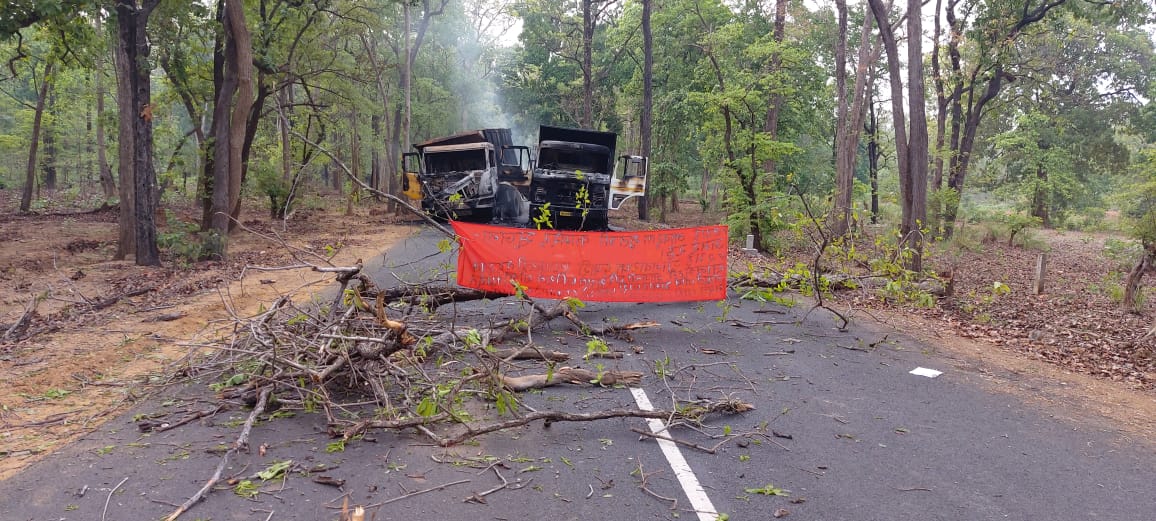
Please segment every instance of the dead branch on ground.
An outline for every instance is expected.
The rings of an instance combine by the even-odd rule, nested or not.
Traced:
[[[631,332],[659,326],[653,321],[592,326],[579,315],[580,303],[568,298],[549,305],[521,295],[509,297],[444,285],[410,285],[386,289],[378,288],[357,264],[350,267],[324,267],[316,270],[335,275],[337,294],[328,302],[300,303],[285,295],[254,317],[233,316],[235,335],[199,359],[189,361],[191,375],[214,381],[222,400],[242,400],[255,406],[248,424],[207,484],[170,517],[171,521],[205,496],[219,480],[225,461],[244,446],[252,422],[267,409],[277,408],[318,411],[326,415],[329,435],[349,442],[369,430],[416,431],[442,447],[457,445],[480,435],[536,423],[595,421],[613,418],[651,418],[663,420],[670,427],[702,423],[708,414],[739,414],[753,409],[752,405],[735,401],[673,400],[670,410],[614,409],[588,413],[531,409],[523,404],[519,392],[562,384],[610,388],[640,385],[644,373],[613,368],[553,367],[557,363],[583,354],[543,349],[532,342],[532,333],[545,330],[553,320],[565,319],[564,329],[580,338],[601,340],[600,335],[628,338]],[[483,299],[503,299],[506,316],[461,309],[456,304]],[[473,401],[497,405],[498,418],[486,417],[466,408]]]

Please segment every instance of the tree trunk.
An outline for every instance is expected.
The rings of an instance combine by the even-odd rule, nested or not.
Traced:
[[[20,209],[21,213],[28,213],[31,208],[32,197],[36,184],[36,177],[37,157],[44,110],[50,87],[51,70],[53,65],[50,60],[45,66],[43,79],[39,91],[34,116],[32,135],[30,141],[26,172],[25,183],[23,188]]]
[[[221,79],[213,112],[213,132],[216,138],[213,153],[213,208],[210,228],[217,233],[212,253],[223,257],[228,254],[228,235],[239,213],[240,187],[244,178],[243,174],[245,138],[253,103],[253,45],[245,20],[245,15],[241,0],[224,0],[222,20],[224,27],[224,62]]]
[[[861,31],[854,82],[850,99],[851,107],[847,108],[848,99],[845,92],[839,102],[841,115],[837,118],[836,147],[836,191],[829,225],[832,236],[841,236],[850,232],[853,188],[854,184],[854,170],[864,115],[864,107],[869,83],[870,72],[878,56],[878,43],[871,44],[870,36],[872,21],[871,17],[865,17]]]
[[[100,181],[105,201],[113,199],[116,195],[116,187],[106,155],[106,141],[103,115],[105,110],[104,103],[105,99],[104,72],[104,53],[98,52],[95,57],[94,80],[96,103],[96,149]],[[95,20],[97,34],[99,38],[102,31],[102,17],[96,15]]]
[[[914,85],[922,86],[922,71],[919,38],[909,38],[909,65],[907,77],[912,79],[912,86],[909,90],[909,104],[911,124],[911,140],[907,132],[906,112],[903,102],[903,89],[900,65],[895,35],[890,25],[888,14],[881,0],[868,0],[879,30],[886,51],[891,90],[892,107],[901,199],[902,216],[900,229],[901,245],[912,247],[915,253],[908,263],[908,268],[917,271],[921,270],[922,241],[919,236],[918,222],[926,217],[919,212],[925,212],[927,144],[926,123],[924,118],[923,95]],[[908,16],[908,34],[919,34],[919,16]],[[918,0],[909,0],[909,13],[919,13]],[[919,148],[921,143],[922,152],[911,153],[911,147]],[[922,186],[915,187],[922,171]],[[918,202],[918,193],[923,193],[924,199],[922,203]],[[911,56],[916,56],[916,63],[910,63]],[[916,165],[917,158],[922,158],[922,165]],[[920,142],[920,129],[922,129],[922,137]],[[916,8],[911,9],[912,2]]]
[[[198,190],[202,206],[201,232],[212,232],[217,229],[213,220],[216,213],[227,206],[227,191],[218,190],[217,186],[227,186],[227,172],[218,167],[218,161],[227,164],[229,101],[236,89],[235,79],[228,73],[226,64],[231,48],[230,37],[222,32],[217,32],[213,56],[213,98],[214,102],[209,130],[202,148],[202,167]],[[216,19],[224,27],[225,17],[224,0],[218,0]],[[221,251],[208,253],[224,254]]]
[[[640,154],[649,160],[651,153],[652,129],[653,81],[653,59],[651,19],[653,0],[642,0],[642,15],[643,49],[644,58],[643,67],[643,96],[640,117],[640,133],[641,149]],[[650,183],[648,179],[643,196],[638,202],[638,216],[641,221],[649,221]]]
[[[842,137],[846,131],[843,125],[848,111],[848,99],[846,93],[846,56],[848,17],[845,0],[834,0],[837,14],[837,31],[834,52],[834,63],[833,74],[835,82],[836,114],[833,132],[833,151],[836,157],[836,163],[842,141]],[[841,199],[838,195],[842,193],[841,180],[837,172],[836,181],[836,200]],[[836,201],[835,208],[840,207]]]
[[[1142,257],[1130,272],[1125,282],[1125,287],[1123,300],[1123,304],[1128,311],[1138,314],[1142,312],[1143,304],[1141,281],[1145,274],[1156,268],[1156,243],[1144,244],[1144,253]]]
[[[776,52],[772,54],[770,66],[770,74],[777,74],[781,72],[782,66],[782,55],[779,51],[785,39],[785,24],[788,0],[776,0],[775,15],[773,27],[773,39],[778,45]],[[764,130],[768,135],[770,141],[777,141],[780,113],[785,101],[783,93],[775,92],[769,101],[764,126]],[[763,180],[764,185],[773,185],[776,168],[775,158],[768,158],[763,162],[762,169],[765,174]]]
[[[1033,193],[1033,198],[1031,215],[1040,219],[1043,227],[1050,227],[1049,208],[1049,200],[1047,187],[1048,175],[1047,169],[1041,164],[1038,164],[1036,172],[1036,181]]]
[[[380,147],[381,141],[375,140],[371,148],[370,175],[369,185],[375,190],[381,190],[382,186],[382,177],[384,170],[383,158]],[[382,127],[382,116],[376,114],[371,117],[371,135],[375,138],[381,135]],[[373,197],[375,201],[381,201],[381,196],[375,193]]]
[[[278,104],[280,108],[278,112],[279,132],[282,150],[281,165],[282,173],[281,177],[283,182],[289,182],[293,177],[292,154],[290,136],[290,124],[289,113],[292,107],[292,89],[288,87],[281,90],[278,97]]]
[[[410,151],[412,141],[411,130],[411,83],[412,65],[415,61],[421,48],[430,23],[433,17],[442,14],[449,0],[438,0],[439,8],[431,9],[430,0],[422,0],[422,15],[411,45],[409,39],[411,25],[409,3],[403,4],[404,26],[404,54],[398,57],[402,64],[398,69],[400,86],[404,96],[404,103],[396,108],[394,112],[393,135],[390,143],[388,160],[390,167],[387,184],[389,193],[396,195],[399,187],[400,165],[402,153]]]
[[[1007,74],[1000,54],[980,60],[970,76],[970,83],[967,88],[968,98],[966,119],[962,112],[963,77],[959,72],[959,54],[955,36],[961,33],[964,23],[956,19],[954,11],[954,0],[945,12],[952,29],[953,38],[949,39],[949,50],[957,84],[951,101],[953,109],[953,128],[959,120],[964,120],[962,140],[951,142],[948,186],[956,192],[954,197],[949,198],[944,214],[945,237],[950,237],[953,230],[963,186],[974,148],[976,134],[987,104],[999,94],[1005,80],[1014,82],[1014,76]],[[1065,4],[1067,0],[1052,0],[1035,4],[1025,1],[1022,8],[1018,10],[1018,19],[1012,19],[1004,34],[994,34],[988,37],[990,41],[1000,42],[992,48],[999,49],[1011,46],[1025,28],[1041,20],[1052,10]],[[980,80],[987,84],[979,98],[975,100],[976,85]]]
[[[926,115],[925,94],[926,90],[923,66],[921,13],[922,5],[921,0],[908,0],[907,32],[910,36],[907,41],[908,53],[909,103],[909,142],[910,196],[904,196],[905,207],[904,234],[909,237],[908,244],[914,249],[915,253],[910,262],[909,269],[917,272],[922,271],[922,256],[924,241],[922,228],[927,224],[926,208],[929,159],[929,140]]]
[[[234,42],[235,59],[233,63],[237,80],[237,93],[230,118],[229,137],[228,191],[229,205],[227,230],[231,231],[240,220],[241,191],[245,177],[245,168],[247,157],[247,148],[251,146],[249,134],[251,112],[254,106],[253,57],[251,35],[247,27],[242,0],[226,0],[226,30]],[[255,136],[256,123],[252,122],[252,131]],[[263,97],[268,95],[268,90],[262,90]]]
[[[133,137],[132,148],[133,181],[135,260],[137,265],[147,266],[160,265],[155,219],[157,187],[152,155],[153,151],[151,87],[148,55],[150,51],[146,31],[149,16],[160,0],[145,0],[138,3],[125,0],[119,0],[116,6],[118,17],[120,44],[124,49],[129,90],[131,111],[127,113],[121,112],[121,118],[130,118]]]
[[[870,204],[871,224],[877,224],[879,215],[879,199],[878,182],[880,150],[878,139],[878,122],[873,97],[873,89],[869,90],[868,106],[869,114],[865,129],[868,137],[867,148],[871,197]]]
[[[583,21],[582,42],[583,50],[581,66],[582,70],[583,85],[582,116],[580,124],[583,128],[593,128],[593,98],[592,49],[595,30],[595,14],[593,10],[594,0],[581,0]]]
[[[42,137],[44,148],[44,153],[41,159],[44,176],[43,188],[50,191],[56,190],[58,183],[57,157],[58,153],[55,131],[56,99],[55,89],[51,82],[48,82],[47,103],[44,109],[50,115],[42,133]]]
[[[360,141],[358,131],[358,113],[356,107],[351,110],[350,117],[350,132],[351,150],[350,169],[354,179],[361,180],[360,157]],[[352,183],[351,191],[346,210],[346,216],[352,216],[354,213],[354,203],[358,198],[360,190],[360,183]]]
[[[416,54],[416,45],[411,50],[409,36],[411,21],[409,5],[404,6],[405,40],[405,60],[402,72],[403,79],[402,84],[404,96],[404,106],[402,144],[401,151],[408,152],[412,144],[412,70]],[[425,4],[428,12],[428,0]]]
[[[135,188],[133,119],[135,119],[132,103],[132,87],[128,78],[134,73],[124,46],[120,44],[120,27],[124,22],[118,21],[118,34],[114,52],[117,83],[118,141],[118,175],[119,187],[118,246],[114,259],[126,259],[130,254],[135,256],[136,242],[135,200],[133,196]]]

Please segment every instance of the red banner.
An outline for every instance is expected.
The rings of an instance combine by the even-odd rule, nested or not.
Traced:
[[[726,295],[728,231],[725,225],[637,232],[581,232],[527,229],[455,222],[451,223],[461,242],[458,260],[458,284],[464,287],[509,294],[514,293],[514,283],[521,285],[528,296],[555,299],[574,297],[584,301],[619,302],[680,302],[724,299]]]

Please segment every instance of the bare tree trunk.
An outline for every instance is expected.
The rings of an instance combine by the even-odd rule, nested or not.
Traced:
[[[213,119],[213,165],[210,228],[217,234],[213,254],[224,257],[227,253],[227,237],[240,213],[241,189],[244,178],[245,153],[249,134],[250,118],[254,104],[252,69],[253,60],[251,35],[247,27],[241,0],[224,0],[221,14],[225,43]],[[262,92],[263,97],[269,94],[267,90]]]
[[[209,130],[202,147],[202,163],[201,175],[198,185],[198,192],[202,206],[201,232],[210,232],[216,230],[219,235],[223,235],[225,228],[217,229],[214,217],[218,212],[227,207],[227,191],[216,188],[227,186],[227,171],[218,167],[218,163],[227,164],[229,102],[236,90],[235,78],[227,70],[228,55],[232,52],[229,35],[218,32],[214,46],[213,59],[213,84],[214,88],[212,118],[209,125]],[[222,0],[218,0],[216,19],[224,26],[226,17]]]
[[[836,190],[831,217],[828,221],[832,236],[844,236],[850,229],[852,200],[854,180],[854,169],[861,131],[863,124],[864,108],[872,67],[878,57],[878,40],[872,42],[870,37],[872,18],[868,16],[864,20],[861,31],[854,82],[850,98],[851,107],[847,109],[848,99],[845,92],[839,102],[839,110],[840,114],[837,118],[836,147],[835,151],[836,165]],[[839,4],[844,4],[843,0],[839,0]]]
[[[118,137],[118,172],[119,190],[118,245],[114,259],[126,259],[130,254],[135,256],[136,244],[135,227],[136,229],[134,191],[135,182],[134,165],[134,144],[132,94],[132,87],[128,78],[133,72],[124,46],[119,43],[119,24],[124,22],[118,21],[118,37],[114,52],[117,83]]]
[[[643,96],[640,117],[640,127],[641,155],[649,159],[651,152],[652,130],[653,80],[653,59],[651,19],[653,0],[642,0],[642,22],[644,62],[643,67]],[[643,197],[638,202],[638,216],[640,220],[645,221],[649,220],[650,182],[647,182]]]
[[[1048,180],[1048,172],[1044,165],[1038,164],[1036,172],[1037,182],[1034,190],[1031,215],[1040,219],[1043,227],[1050,227],[1048,196],[1046,185]]]
[[[1014,81],[1014,76],[1008,74],[999,56],[980,61],[970,76],[970,83],[966,90],[968,97],[966,117],[962,114],[963,79],[959,72],[959,53],[954,38],[948,42],[955,79],[958,83],[953,95],[953,128],[957,121],[963,120],[963,136],[959,141],[952,140],[948,186],[955,191],[955,197],[950,198],[944,213],[945,236],[950,237],[953,230],[963,186],[969,167],[977,133],[986,105],[999,94],[1005,81]],[[1010,20],[1005,33],[990,35],[991,41],[1001,42],[1000,47],[1011,45],[1025,28],[1041,20],[1052,10],[1065,4],[1067,0],[1052,0],[1035,4],[1025,1],[1022,8],[1018,10],[1018,18]],[[954,9],[955,1],[945,11],[954,36],[964,24],[955,18]],[[976,100],[977,83],[986,82],[986,86]]]
[[[404,12],[405,34],[404,38],[405,46],[405,60],[404,67],[402,72],[403,78],[402,84],[404,93],[404,111],[402,143],[402,152],[408,152],[412,144],[411,126],[412,122],[412,71],[416,50],[410,48],[409,32],[411,25],[411,19],[409,6],[407,3],[404,7]],[[425,3],[428,11],[428,2]]]
[[[442,14],[449,0],[437,0],[438,8],[431,8],[431,0],[422,0],[422,16],[418,24],[412,45],[409,40],[411,27],[409,3],[403,4],[405,46],[403,56],[398,56],[403,66],[399,68],[400,85],[405,97],[403,106],[396,107],[394,113],[393,135],[391,141],[389,162],[391,170],[388,180],[388,193],[396,194],[399,187],[400,161],[403,153],[409,151],[412,143],[410,106],[412,65],[415,61],[421,48],[430,23],[433,17]]]
[[[55,132],[56,98],[54,86],[51,82],[45,82],[49,87],[47,93],[47,102],[44,109],[50,116],[42,132],[42,139],[44,147],[44,153],[41,159],[44,176],[42,187],[48,191],[56,190],[58,183],[58,152]]]
[[[925,81],[923,68],[921,12],[922,4],[920,0],[908,0],[907,33],[909,93],[909,142],[910,196],[904,196],[905,206],[904,235],[908,236],[908,244],[916,251],[910,262],[909,269],[918,272],[922,270],[923,234],[921,229],[926,223],[927,184],[929,163],[928,136],[925,99]]]
[[[113,179],[106,155],[106,142],[103,113],[105,109],[104,105],[105,99],[104,72],[104,54],[98,52],[95,58],[94,79],[96,102],[96,149],[100,181],[105,200],[110,200],[116,196],[116,185]],[[102,18],[96,15],[95,20],[97,35],[101,35]]]
[[[233,101],[239,88],[238,44],[232,29],[232,13],[228,4],[236,0],[224,0],[221,16],[224,28],[224,42],[222,74],[215,101],[212,134],[213,144],[212,207],[210,219],[211,224],[210,229],[215,232],[219,241],[218,250],[211,253],[222,256],[227,255],[227,239],[231,206],[230,188],[232,171],[231,162],[234,135],[232,131]]]
[[[148,266],[159,265],[160,261],[155,220],[157,188],[156,177],[152,156],[153,151],[151,85],[151,72],[148,59],[149,49],[146,29],[149,16],[160,0],[146,0],[138,2],[119,0],[116,7],[118,16],[120,43],[124,50],[130,97],[129,113],[121,112],[121,118],[130,118],[133,137],[132,149],[134,218],[135,260],[137,265]]]
[[[289,113],[292,107],[292,89],[288,87],[281,90],[278,96],[278,103],[280,107],[278,120],[279,124],[279,131],[282,150],[281,164],[282,170],[282,181],[287,182],[291,180],[293,175],[291,142],[290,139],[290,124]]]
[[[906,112],[903,102],[903,86],[896,39],[888,17],[887,9],[880,0],[869,0],[869,4],[879,29],[887,56],[887,62],[890,81],[893,123],[895,137],[901,199],[902,215],[900,234],[904,244],[911,238],[912,232],[914,196],[913,178],[906,119]],[[921,264],[921,259],[917,262],[912,261],[912,268]],[[916,78],[910,68],[908,78]],[[922,104],[919,109],[922,119]],[[919,18],[917,15],[909,18]],[[913,112],[912,119],[916,118]],[[913,100],[910,104],[914,106]]]
[[[33,192],[35,190],[36,182],[37,157],[44,110],[50,87],[50,81],[53,65],[50,61],[45,64],[44,75],[41,84],[35,109],[33,125],[29,148],[29,154],[27,164],[25,182],[22,192],[20,211],[27,214],[30,210]]]
[[[1141,283],[1145,274],[1156,268],[1156,243],[1144,244],[1144,253],[1142,257],[1130,272],[1125,282],[1125,287],[1123,301],[1123,305],[1132,313],[1141,313],[1143,307],[1142,290]]]
[[[943,159],[946,130],[948,101],[945,90],[945,84],[940,64],[940,41],[942,36],[941,13],[942,0],[936,0],[934,23],[933,42],[934,49],[931,56],[932,75],[934,80],[937,102],[936,132],[934,154],[935,160],[932,175],[932,189],[937,190],[942,187],[943,171],[944,163]],[[940,210],[938,206],[934,209],[935,217],[939,218]]]
[[[583,21],[582,40],[583,51],[581,65],[583,82],[583,93],[582,118],[580,123],[583,128],[593,128],[593,77],[592,48],[595,29],[595,14],[593,10],[594,0],[581,0]]]
[[[873,99],[873,89],[869,90],[868,106],[869,116],[864,128],[868,135],[867,152],[868,157],[870,186],[871,191],[870,200],[871,224],[877,224],[879,215],[879,199],[878,182],[880,149],[878,139],[878,122]]]
[[[350,167],[353,179],[361,180],[360,155],[360,143],[358,131],[358,113],[356,107],[351,110],[350,117],[350,127],[351,152]],[[354,201],[359,197],[360,183],[352,183],[351,191],[346,210],[346,216],[352,216],[354,213]]]
[[[242,0],[226,0],[226,29],[234,42],[235,59],[233,63],[237,80],[237,92],[230,120],[229,134],[228,195],[229,212],[228,229],[231,230],[240,216],[241,190],[244,179],[245,150],[250,114],[254,104],[252,39],[245,18]]]

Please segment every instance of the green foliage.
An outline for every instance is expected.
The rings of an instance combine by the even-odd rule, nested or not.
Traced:
[[[1008,233],[1008,238],[1007,245],[1011,247],[1016,236],[1027,230],[1038,227],[1043,223],[1040,217],[1024,215],[1017,213],[1011,214],[1007,214],[1002,217],[1002,223],[1007,227]],[[1021,238],[1021,244],[1025,243]]]
[[[233,488],[234,493],[242,498],[251,499],[259,495],[260,491],[256,483],[250,480],[241,480]]]
[[[270,164],[262,161],[261,168],[256,168],[257,189],[268,197],[269,218],[276,220],[284,219],[288,215],[290,208],[290,199],[292,192],[292,186],[291,182],[282,178]]]
[[[769,496],[790,496],[790,491],[776,487],[771,484],[768,484],[761,488],[747,488],[743,490],[749,494],[757,494]]]
[[[553,229],[554,226],[552,217],[552,213],[550,209],[550,204],[548,202],[539,207],[539,215],[532,217],[532,222],[536,228],[540,230],[544,228]]]
[[[610,352],[609,347],[605,341],[596,337],[587,341],[586,344],[587,350],[584,359],[588,359],[597,354],[605,354]]]
[[[294,464],[293,460],[281,460],[273,463],[263,470],[258,472],[257,475],[262,480],[267,481],[279,478],[284,477],[289,468]]]

